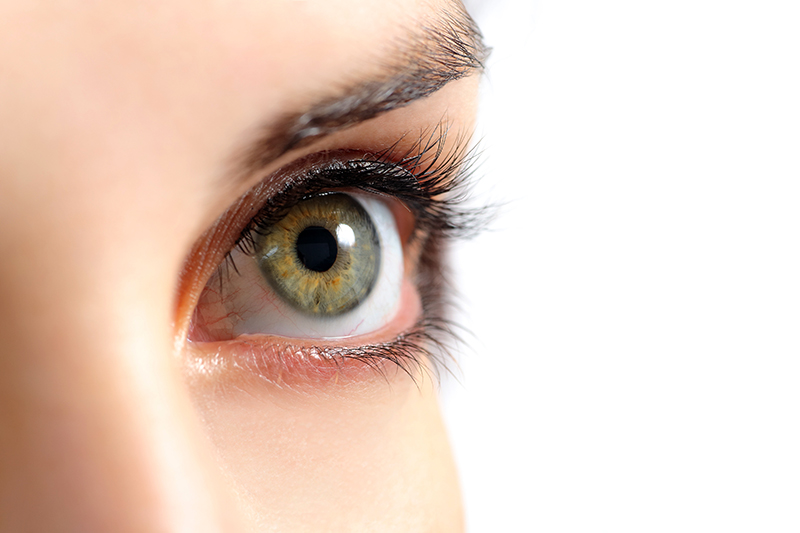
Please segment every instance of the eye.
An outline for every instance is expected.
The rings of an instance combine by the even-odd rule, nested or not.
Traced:
[[[483,226],[485,210],[461,207],[474,159],[466,147],[466,135],[449,144],[442,125],[399,154],[396,147],[377,154],[351,150],[322,152],[301,158],[263,180],[230,207],[196,243],[184,267],[178,329],[184,332],[178,342],[186,342],[188,370],[196,376],[253,376],[276,384],[334,382],[346,376],[368,376],[361,369],[385,372],[390,364],[415,377],[418,369],[438,371],[448,358],[454,325],[446,317],[444,248],[450,239],[474,233]]]
[[[282,219],[266,226],[257,223],[252,229],[251,245],[244,250],[234,249],[228,263],[221,265],[211,277],[198,302],[193,337],[205,340],[227,340],[243,335],[265,334],[302,339],[348,337],[370,333],[388,323],[397,312],[403,278],[403,250],[396,221],[386,200],[363,193],[328,192],[305,198],[290,208]]]

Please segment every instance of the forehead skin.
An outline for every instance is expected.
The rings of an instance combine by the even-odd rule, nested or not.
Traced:
[[[294,102],[365,72],[395,40],[433,9],[414,1],[388,2],[364,0],[274,0],[257,2],[130,2],[3,5],[0,20],[0,42],[3,52],[4,78],[15,82],[0,86],[2,102],[18,104],[2,107],[4,155],[33,156],[19,149],[33,141],[55,150],[70,153],[88,137],[92,139],[90,156],[63,163],[79,165],[103,155],[110,159],[126,145],[149,149],[140,156],[176,159],[185,152],[208,153],[208,160],[223,160],[223,150],[241,135],[241,125],[274,117]],[[212,122],[219,126],[213,131],[201,126]],[[103,135],[114,128],[114,138]],[[127,126],[128,134],[118,132]]]
[[[284,450],[258,449],[260,462],[278,461],[267,502],[259,502],[230,488],[233,469],[223,474],[174,357],[175,294],[182,265],[193,243],[227,206],[264,175],[302,153],[332,147],[383,148],[406,132],[429,128],[445,115],[457,130],[470,130],[473,118],[475,78],[455,82],[429,98],[286,155],[258,176],[229,180],[232,156],[265,124],[338,86],[346,86],[380,69],[395,45],[450,2],[413,0],[169,1],[139,2],[3,2],[0,9],[0,301],[0,529],[102,531],[241,531],[283,526],[281,530],[335,530],[353,522],[332,523],[333,517],[360,518],[363,528],[380,531],[459,530],[460,514],[457,485],[432,386],[400,388],[367,405],[352,397],[302,411],[305,426],[326,428],[320,441],[347,444],[356,431],[384,428],[371,438],[391,437],[393,457],[372,456],[373,463],[307,442],[297,443],[289,430],[268,441]],[[216,446],[223,442],[230,457],[251,458],[259,439],[232,431],[248,429],[243,424],[211,439]],[[315,489],[317,517],[293,513],[280,499],[286,486],[301,494]],[[337,508],[335,497],[358,489],[364,497],[349,508]],[[339,474],[326,477],[312,467],[323,460],[338,461]],[[287,451],[301,444],[311,461],[296,466]],[[277,426],[267,417],[260,421],[264,432]],[[340,415],[354,405],[360,406],[351,418]]]

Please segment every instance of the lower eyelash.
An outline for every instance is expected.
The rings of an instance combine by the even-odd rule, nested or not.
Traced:
[[[355,348],[335,348],[326,350],[326,354],[333,360],[357,360],[383,375],[385,371],[383,363],[388,362],[393,363],[416,382],[422,373],[433,372],[438,382],[441,376],[441,370],[453,373],[448,365],[454,361],[452,354],[453,345],[461,340],[453,330],[458,326],[442,317],[424,317],[414,327],[385,343],[373,344]],[[430,361],[431,365],[426,365],[425,360]]]
[[[216,375],[218,370],[225,368],[240,372],[252,379],[256,379],[278,387],[291,389],[297,385],[310,382],[329,383],[345,382],[354,376],[362,374],[351,363],[357,363],[389,380],[388,370],[393,366],[406,374],[419,386],[423,375],[432,375],[438,382],[442,369],[452,374],[448,365],[454,361],[451,355],[453,345],[461,341],[454,331],[455,325],[441,318],[423,318],[414,326],[387,342],[350,347],[342,346],[312,346],[301,348],[291,345],[277,346],[271,345],[272,350],[265,350],[257,339],[244,339],[236,357],[232,359],[212,350],[205,355],[199,355],[192,362],[193,376]],[[227,387],[225,383],[215,379],[215,386]]]

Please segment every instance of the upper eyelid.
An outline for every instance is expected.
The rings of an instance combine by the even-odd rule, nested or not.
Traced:
[[[449,129],[443,120],[436,127],[421,135],[410,147],[400,148],[400,142],[378,153],[353,150],[325,151],[300,158],[268,178],[270,182],[279,184],[260,199],[261,207],[253,213],[251,221],[243,227],[234,245],[239,247],[245,241],[242,250],[248,254],[251,238],[248,233],[258,226],[266,226],[279,221],[281,212],[306,196],[325,191],[351,187],[371,193],[384,194],[402,201],[414,213],[418,229],[429,230],[433,224],[446,233],[467,234],[483,226],[485,216],[455,207],[463,198],[477,158],[477,150],[469,150],[470,135],[460,135],[451,148],[447,149]],[[335,178],[336,172],[344,176]]]

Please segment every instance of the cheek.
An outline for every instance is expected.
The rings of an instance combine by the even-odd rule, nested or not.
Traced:
[[[284,530],[336,531],[343,530],[459,530],[460,514],[457,480],[440,418],[433,384],[426,377],[415,383],[405,375],[388,384],[364,384],[311,395],[304,392],[261,388],[195,391],[198,407],[225,471],[233,481],[241,503],[256,516],[260,526]]]

